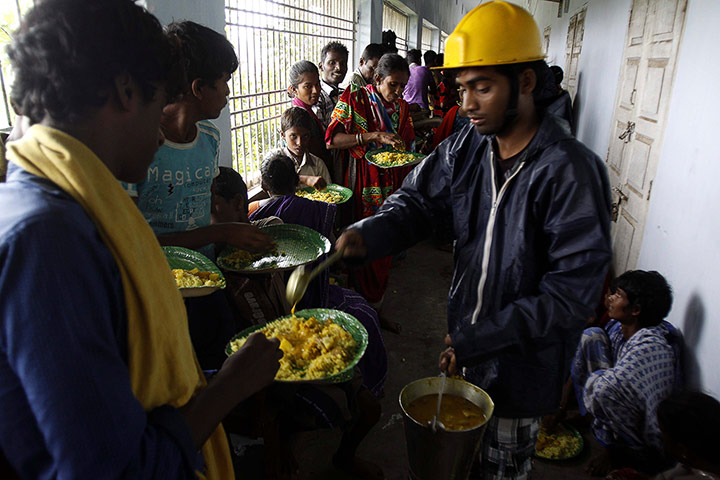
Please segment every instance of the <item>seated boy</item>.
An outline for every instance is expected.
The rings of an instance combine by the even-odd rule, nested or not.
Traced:
[[[605,475],[611,467],[631,466],[646,471],[655,468],[662,468],[666,460],[662,452],[662,439],[656,416],[658,404],[680,386],[680,334],[671,324],[663,320],[670,310],[672,302],[672,292],[665,278],[657,272],[636,270],[626,272],[613,281],[607,303],[609,316],[612,320],[603,328],[594,327],[584,330],[571,371],[581,413],[589,412],[593,417],[592,430],[595,437],[605,449],[588,467],[589,472],[596,475]]]
[[[12,105],[33,124],[20,139],[8,144],[8,181],[0,186],[0,301],[0,449],[20,478],[153,478],[194,479],[201,470],[208,479],[234,478],[226,437],[218,423],[234,406],[272,382],[281,356],[277,342],[253,335],[251,345],[229,358],[207,385],[196,362],[188,334],[185,309],[155,236],[117,181],[138,182],[146,173],[160,142],[159,121],[162,109],[173,93],[175,57],[158,20],[132,1],[43,0],[28,11],[8,50],[15,77],[12,93]]]

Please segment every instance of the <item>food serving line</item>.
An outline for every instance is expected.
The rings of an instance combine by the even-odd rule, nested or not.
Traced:
[[[481,443],[483,433],[495,407],[491,399],[482,389],[459,378],[444,379],[444,375],[413,381],[403,388],[398,398],[403,415],[411,478],[425,479],[444,478],[466,479]],[[227,345],[225,354],[230,355],[240,348],[250,334],[259,331],[269,337],[279,337],[284,355],[275,380],[281,382],[339,383],[349,381],[357,364],[365,353],[368,341],[368,332],[357,319],[342,311],[318,308],[302,310],[264,325],[256,325],[238,333]],[[294,282],[303,275],[305,267],[331,252],[330,241],[319,233],[301,225],[281,224],[261,228],[274,241],[274,249],[262,254],[252,254],[228,245],[218,256],[217,265],[198,252],[180,247],[162,247],[181,293],[185,298],[207,295],[226,287],[223,271],[249,275],[295,270],[289,283],[290,304],[298,302]],[[575,431],[568,430],[562,434],[543,436],[538,442],[542,458],[561,459],[576,456],[582,449],[582,437]],[[367,153],[367,160],[383,169],[419,163],[424,157],[420,154],[379,149]],[[342,204],[352,197],[350,189],[337,185],[329,185],[324,193],[305,188],[297,194],[316,201]],[[567,437],[575,439],[570,452],[557,447],[568,443]],[[445,400],[440,403],[438,397],[441,391]]]

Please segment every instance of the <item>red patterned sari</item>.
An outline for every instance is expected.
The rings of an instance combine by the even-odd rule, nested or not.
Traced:
[[[325,143],[330,143],[336,133],[353,134],[371,132],[384,132],[397,133],[404,141],[408,150],[414,147],[415,134],[407,102],[401,99],[392,103],[386,102],[372,85],[360,88],[351,84],[342,94],[333,112],[331,122],[326,133]],[[378,168],[365,160],[364,156],[367,151],[383,146],[372,142],[366,145],[349,148],[350,160],[347,171],[345,185],[353,190],[355,220],[373,215],[390,195],[401,186],[402,182],[412,167],[400,167],[385,169]],[[381,301],[386,288],[391,258],[386,258],[370,263],[358,276],[356,286],[370,303],[377,303]]]

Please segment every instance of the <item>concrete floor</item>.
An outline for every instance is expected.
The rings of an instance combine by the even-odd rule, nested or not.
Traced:
[[[404,480],[408,478],[408,463],[402,415],[398,402],[399,391],[408,383],[420,378],[439,375],[437,360],[443,345],[442,341],[446,332],[446,296],[452,279],[452,254],[435,249],[429,241],[410,249],[407,258],[393,265],[383,311],[384,316],[402,323],[402,332],[398,335],[383,331],[389,359],[388,376],[382,401],[382,417],[359,448],[359,455],[381,466],[388,480]],[[301,434],[295,450],[300,466],[301,478],[311,480],[341,480],[355,478],[333,468],[329,459],[339,443],[340,431],[321,430]],[[599,449],[587,432],[583,432],[586,447],[580,457],[562,462],[534,461],[533,480],[565,479],[569,480],[593,478],[583,472],[590,457]],[[237,478],[254,478],[242,474]]]

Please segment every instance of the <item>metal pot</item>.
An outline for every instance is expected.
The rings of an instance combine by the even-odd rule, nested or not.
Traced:
[[[431,377],[414,381],[405,386],[400,393],[399,402],[404,415],[404,423],[411,478],[422,480],[463,480],[467,478],[479,448],[488,421],[493,414],[494,404],[488,394],[477,386],[463,380],[447,378],[444,393],[462,397],[470,401],[482,409],[486,417],[486,422],[470,430],[458,431],[447,431],[439,427],[434,434],[428,425],[421,424],[408,415],[406,407],[409,403],[421,396],[440,393],[442,377]]]

